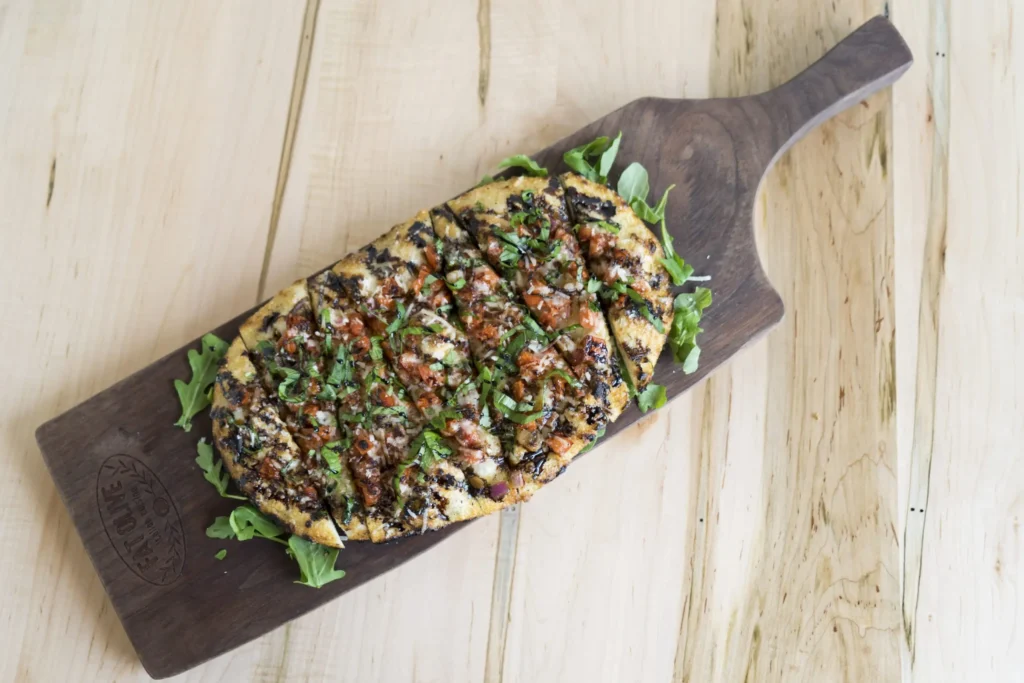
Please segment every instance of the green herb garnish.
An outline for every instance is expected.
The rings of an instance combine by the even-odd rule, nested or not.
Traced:
[[[215,458],[213,445],[202,438],[197,445],[198,456],[194,460],[204,472],[204,478],[214,486],[221,497],[240,500],[247,500],[246,497],[227,493],[227,487],[230,481],[229,473],[223,471],[223,461],[219,458]]]
[[[287,542],[287,553],[298,563],[300,571],[300,578],[296,583],[315,588],[319,588],[333,581],[343,578],[346,572],[336,569],[335,565],[340,549],[327,547],[307,540],[301,537],[292,535]]]
[[[683,293],[676,296],[674,303],[674,317],[668,339],[675,361],[683,364],[683,373],[690,374],[697,370],[700,350],[696,342],[696,336],[704,330],[699,325],[703,312],[712,302],[712,295],[709,289],[698,286],[693,293]]]
[[[606,136],[601,136],[587,144],[571,149],[563,155],[563,159],[567,166],[589,180],[606,184],[607,178],[618,152],[621,140],[622,133],[620,132],[612,141]]]
[[[215,380],[219,365],[227,350],[229,345],[214,334],[208,333],[201,338],[200,351],[190,349],[187,354],[192,373],[192,379],[187,383],[179,379],[174,380],[174,384],[182,409],[182,413],[175,425],[181,427],[187,432],[191,430],[193,417],[210,405],[212,398],[212,385]]]
[[[650,382],[637,396],[637,402],[641,411],[645,413],[663,406],[667,402],[666,387]]]
[[[511,156],[499,162],[498,168],[521,168],[526,171],[527,175],[539,177],[546,177],[548,174],[547,169],[539,166],[536,162],[526,155],[519,154]]]

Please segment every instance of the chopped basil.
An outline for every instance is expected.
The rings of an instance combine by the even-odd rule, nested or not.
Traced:
[[[320,455],[332,473],[337,473],[341,471],[340,452],[342,445],[340,441],[334,441],[324,444],[320,451]]]

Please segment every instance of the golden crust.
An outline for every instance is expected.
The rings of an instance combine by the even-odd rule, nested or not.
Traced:
[[[609,307],[608,318],[627,370],[636,388],[640,390],[651,380],[658,359],[663,349],[674,314],[669,275],[659,260],[665,257],[661,244],[619,194],[604,185],[586,179],[576,173],[566,173],[559,177],[567,190],[568,201],[578,223],[603,220],[619,226],[619,233],[608,237],[612,249],[620,249],[629,254],[634,267],[619,266],[606,252],[600,259],[584,248],[584,254],[591,272],[607,283],[628,277],[643,280],[650,288],[640,293],[663,325],[665,332],[659,332],[647,319],[631,311],[631,305]]]
[[[230,346],[215,384],[212,407],[214,441],[228,471],[242,492],[246,494],[257,508],[280,523],[287,531],[324,545],[343,548],[338,532],[318,501],[307,501],[304,509],[298,503],[284,502],[280,498],[290,499],[295,497],[283,490],[284,482],[263,480],[259,475],[258,466],[267,458],[273,458],[282,465],[298,459],[298,450],[284,424],[273,407],[263,399],[256,383],[256,370],[249,358],[241,338],[237,336]],[[240,449],[232,448],[231,441],[237,441],[239,426],[244,426],[259,436],[259,446],[255,448],[249,465],[240,461]]]
[[[273,341],[280,335],[284,328],[287,316],[298,310],[308,315],[311,309],[306,281],[302,278],[279,292],[252,315],[240,326],[239,333],[246,347],[250,350],[256,349],[260,342],[268,340]]]

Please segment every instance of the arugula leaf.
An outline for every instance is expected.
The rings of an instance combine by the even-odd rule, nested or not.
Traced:
[[[228,516],[218,516],[211,525],[207,528],[206,533],[207,537],[212,538],[225,539],[236,538],[235,532],[231,526]]]
[[[288,555],[297,561],[300,571],[300,580],[295,583],[315,588],[319,588],[331,582],[344,577],[346,572],[334,568],[339,553],[339,549],[324,546],[293,535],[288,539]]]
[[[197,444],[197,450],[199,454],[194,460],[204,472],[204,478],[214,486],[221,497],[240,500],[248,500],[243,496],[226,493],[230,477],[228,473],[223,471],[223,460],[214,457],[214,449],[212,444],[206,441],[204,436]]]
[[[645,200],[637,198],[630,202],[630,206],[639,217],[643,220],[650,223],[656,223],[664,219],[668,193],[676,186],[673,184],[668,187],[656,207],[652,209]]]
[[[698,286],[693,293],[684,293],[677,295],[674,304],[675,315],[668,338],[668,343],[672,350],[675,361],[683,364],[683,373],[690,374],[697,370],[700,350],[696,343],[696,336],[704,330],[699,325],[704,309],[711,305],[712,301],[711,290]]]
[[[648,172],[639,162],[633,162],[624,170],[619,179],[617,191],[641,219],[651,223],[656,223],[664,219],[668,194],[676,185],[671,185],[667,188],[658,204],[653,209],[648,205],[646,200],[650,189]]]
[[[498,164],[498,168],[523,168],[529,176],[545,177],[548,175],[547,169],[539,166],[538,164],[526,155],[519,154],[511,156],[503,160]]]
[[[480,180],[475,187],[478,187],[494,182],[494,178],[489,174],[485,174]]]
[[[563,154],[563,161],[572,169],[587,179],[595,182],[606,183],[608,174],[618,153],[622,135],[621,130],[614,140],[609,140],[608,136],[601,136],[586,144],[572,149]]]
[[[221,550],[217,552],[214,556],[217,560],[222,560],[226,557],[227,551],[226,549],[221,549]]]
[[[636,199],[645,200],[649,192],[649,180],[648,173],[644,167],[638,162],[632,162],[621,174],[618,182],[617,191],[620,196],[625,200],[627,204],[632,204]]]
[[[666,387],[651,382],[637,396],[638,407],[645,413],[663,406],[667,402]]]
[[[666,257],[659,260],[669,273],[675,286],[682,286],[692,275],[694,271],[693,267],[686,263],[684,259],[675,252],[672,237],[667,230],[665,220],[661,219],[661,233],[663,245]]]
[[[619,150],[622,136],[621,130],[609,147],[602,154],[599,161],[598,172],[600,182],[605,183],[612,166]]]
[[[284,544],[283,540],[279,538],[284,532],[273,522],[249,504],[240,506],[231,512],[227,518],[218,517],[207,531],[208,536],[218,538],[235,538],[240,541],[245,541],[256,537],[263,538]],[[225,518],[231,535],[214,535],[214,533],[227,533],[223,527]]]
[[[193,417],[210,405],[212,396],[212,385],[215,380],[219,365],[227,350],[229,345],[214,334],[208,333],[202,337],[200,353],[191,348],[187,355],[192,374],[191,380],[187,383],[179,379],[174,380],[174,384],[182,409],[182,413],[175,425],[182,428],[187,432],[191,430]]]

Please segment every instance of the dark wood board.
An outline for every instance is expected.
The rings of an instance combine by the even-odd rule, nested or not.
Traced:
[[[171,382],[190,376],[185,351],[198,346],[195,340],[40,427],[36,435],[43,457],[114,607],[146,670],[155,678],[170,676],[243,644],[347,592],[410,559],[462,529],[462,525],[381,546],[350,542],[338,561],[348,576],[317,591],[293,583],[297,570],[278,545],[264,542],[230,543],[205,537],[205,529],[215,516],[229,513],[235,502],[219,498],[194,463],[196,441],[211,432],[208,415],[198,417],[190,434],[172,426],[180,411]],[[760,180],[780,154],[816,125],[896,80],[911,64],[912,56],[893,25],[876,16],[800,75],[770,92],[743,98],[702,100],[643,99],[632,102],[533,156],[553,172],[563,172],[562,152],[598,136],[625,132],[613,178],[631,161],[639,161],[650,171],[652,194],[657,197],[674,182],[667,219],[680,253],[713,278],[714,305],[705,313],[700,369],[685,376],[666,351],[656,370],[655,381],[666,386],[671,399],[691,387],[782,319],[783,304],[762,270],[753,240],[752,209]],[[609,429],[606,439],[642,417],[634,405]],[[249,310],[213,331],[224,339],[233,338]],[[216,561],[214,553],[228,544],[227,559]]]

